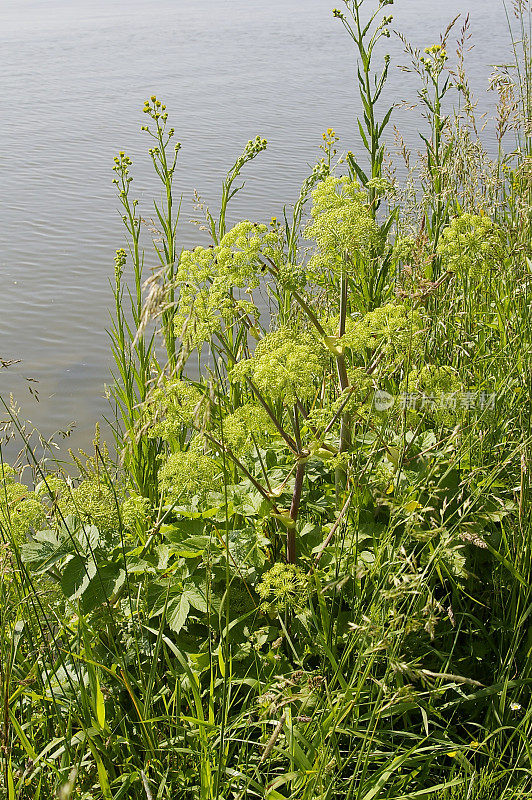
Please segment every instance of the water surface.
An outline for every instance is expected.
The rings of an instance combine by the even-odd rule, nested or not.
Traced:
[[[248,168],[246,189],[233,207],[232,214],[266,221],[298,196],[299,186],[318,156],[322,130],[332,126],[341,137],[341,147],[359,152],[355,121],[360,109],[354,81],[355,55],[340,22],[332,18],[329,0],[104,0],[2,0],[0,15],[0,166],[2,178],[0,241],[0,359],[19,359],[21,363],[0,371],[0,394],[5,398],[14,393],[23,413],[47,435],[76,423],[70,444],[87,446],[96,420],[108,408],[103,389],[109,377],[107,325],[114,251],[125,243],[110,171],[115,153],[123,148],[134,159],[134,189],[148,217],[155,186],[150,176],[146,137],[140,131],[143,101],[154,92],[166,102],[182,148],[175,189],[184,196],[179,243],[188,248],[203,236],[192,223],[194,188],[215,207],[221,178],[247,140],[259,133],[269,140],[268,150]],[[433,43],[455,14],[471,14],[474,49],[468,56],[470,78],[482,112],[489,108],[486,87],[492,64],[509,59],[509,44],[503,8],[498,0],[400,0],[388,9],[396,15],[394,23],[417,47]],[[416,100],[416,83],[395,66],[407,61],[398,38],[386,42],[394,62],[386,102]],[[415,147],[420,123],[416,112],[398,109],[395,119],[407,141]],[[28,389],[38,392],[38,403]],[[156,264],[150,255],[146,267]]]

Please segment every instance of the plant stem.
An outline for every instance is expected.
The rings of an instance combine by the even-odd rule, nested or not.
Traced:
[[[296,544],[296,527],[300,506],[303,482],[306,468],[306,463],[301,460],[297,463],[294,488],[290,510],[290,516],[294,525],[287,532],[287,563],[291,564],[295,564],[297,559]]]

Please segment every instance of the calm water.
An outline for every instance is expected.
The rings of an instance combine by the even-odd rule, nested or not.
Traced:
[[[191,223],[194,188],[215,206],[221,178],[247,140],[259,133],[269,139],[269,149],[249,168],[246,189],[233,208],[233,215],[268,220],[296,197],[309,163],[315,162],[322,131],[332,126],[341,137],[343,148],[358,151],[354,121],[359,108],[354,80],[354,54],[341,24],[331,16],[332,0],[72,0],[0,0],[0,167],[1,171],[0,258],[2,289],[0,296],[0,358],[21,360],[21,364],[0,370],[0,395],[15,394],[23,413],[47,435],[74,422],[73,445],[88,444],[96,418],[108,408],[103,394],[109,368],[106,332],[114,251],[124,243],[112,182],[112,157],[124,148],[133,157],[136,195],[149,216],[152,191],[145,135],[139,133],[143,101],[154,92],[167,103],[178,139],[183,143],[176,188],[183,196],[181,244],[190,247],[201,235]],[[421,47],[434,42],[453,16],[471,12],[474,48],[469,57],[471,82],[483,111],[489,103],[485,90],[492,64],[507,60],[509,51],[504,13],[500,0],[396,0],[394,25]],[[415,85],[411,77],[393,68],[388,100],[415,100]],[[412,111],[399,110],[394,118],[408,141],[415,144],[420,119]],[[390,39],[387,46],[396,64],[406,62],[398,40]],[[29,392],[30,386],[40,394],[38,404]]]

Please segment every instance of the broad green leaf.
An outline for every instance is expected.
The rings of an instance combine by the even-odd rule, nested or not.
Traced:
[[[176,633],[179,633],[186,621],[190,608],[190,604],[185,594],[183,594],[179,597],[176,597],[169,600],[166,611],[166,619],[170,628]]]
[[[212,544],[210,537],[206,536],[193,536],[173,545],[171,549],[174,554],[184,558],[193,558],[201,556],[206,549]]]
[[[197,610],[204,613],[208,613],[208,607],[205,592],[201,587],[191,582],[187,582],[184,586],[184,593],[189,603]]]
[[[67,598],[74,599],[78,599],[87,588],[91,580],[96,575],[96,566],[92,560],[88,560],[78,555],[74,555],[69,560],[64,567],[60,583],[62,591]]]
[[[202,535],[205,524],[203,519],[183,519],[168,525],[162,526],[161,532],[166,540],[170,542],[182,542],[192,536]]]
[[[119,566],[114,563],[98,568],[96,574],[91,580],[81,596],[81,603],[83,612],[87,613],[93,610],[98,606],[108,601],[118,590],[123,585],[126,576],[124,570]]]
[[[100,531],[93,525],[88,525],[84,524],[76,531],[76,537],[83,549],[83,551],[89,554],[93,553],[100,543],[101,538]]]
[[[23,561],[27,564],[36,572],[45,572],[63,558],[75,552],[75,544],[71,539],[64,536],[59,536],[54,530],[46,530],[38,532],[34,535],[33,540],[23,545],[21,549],[22,557]]]

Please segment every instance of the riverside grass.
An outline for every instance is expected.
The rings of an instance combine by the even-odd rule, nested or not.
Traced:
[[[1,797],[101,800],[128,798],[363,800],[413,798],[478,800],[531,797],[532,428],[531,96],[530,9],[522,1],[509,8],[515,65],[499,69],[493,80],[498,158],[491,162],[480,143],[463,61],[469,26],[457,23],[423,53],[408,48],[430,127],[418,165],[396,137],[408,173],[403,184],[396,180],[384,138],[393,117],[379,102],[390,62],[373,78],[391,23],[386,3],[350,0],[334,11],[358,49],[362,139],[368,163],[337,155],[338,139],[331,129],[324,134],[321,157],[290,212],[266,225],[244,220],[229,228],[227,210],[244,169],[267,145],[261,137],[249,143],[224,180],[219,214],[203,209],[212,245],[179,254],[173,180],[178,154],[164,104],[154,96],[145,104],[151,158],[162,187],[155,255],[160,267],[144,283],[143,219],[131,194],[131,162],[124,152],[115,158],[115,178],[130,246],[116,253],[111,344],[115,361],[114,430],[121,459],[115,464],[97,434],[93,453],[76,456],[77,480],[27,454],[36,478],[31,492],[7,463],[0,478],[0,595]],[[459,38],[456,64],[448,56],[455,30]]]

